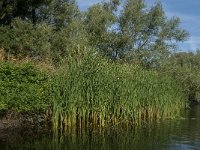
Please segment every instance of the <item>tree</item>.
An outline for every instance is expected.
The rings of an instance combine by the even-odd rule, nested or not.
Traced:
[[[9,39],[7,41],[14,39],[19,39],[25,36],[17,37],[12,37],[18,35],[18,31],[16,34],[11,33],[15,30],[23,30],[23,24],[27,27],[26,22],[32,31],[28,31],[30,38],[35,38],[33,34],[36,30],[39,36],[38,26],[45,24],[45,28],[51,28],[51,32],[48,33],[49,37],[47,41],[50,45],[51,52],[56,56],[60,57],[67,56],[79,46],[83,47],[85,46],[94,48],[100,53],[110,59],[115,60],[121,60],[130,63],[138,63],[146,67],[158,67],[164,59],[168,57],[172,50],[176,49],[177,42],[186,40],[188,33],[180,28],[180,19],[176,17],[168,19],[165,15],[161,3],[157,2],[151,7],[146,7],[144,0],[127,0],[122,3],[118,0],[112,0],[106,1],[93,5],[85,12],[80,11],[75,0],[37,0],[39,1],[31,0],[0,0],[0,23],[4,25],[12,25],[8,27],[2,27],[0,30],[6,38],[1,38],[1,45],[10,45],[5,43],[5,39]],[[13,18],[18,18],[23,22],[22,27],[17,26],[17,28],[13,26],[16,19]],[[30,43],[29,39],[24,38],[24,43]],[[5,33],[4,29],[9,32],[9,34]],[[5,28],[14,28],[11,30]],[[25,32],[21,31],[19,32],[23,33]],[[10,43],[12,49],[12,43]]]
[[[199,101],[200,99],[200,71],[199,73],[200,65],[200,56],[197,50],[197,53],[187,52],[179,52],[171,54],[171,56],[165,61],[160,69],[161,69],[160,72],[164,72],[166,74],[170,75],[174,78],[181,83],[184,89],[184,93],[187,94],[188,94],[188,99],[194,101],[192,100]]]
[[[113,52],[120,42],[119,36],[115,31],[115,26],[117,22],[117,18],[116,13],[118,10],[118,6],[120,5],[120,1],[118,0],[109,0],[111,1],[99,3],[90,7],[86,13],[85,16],[85,23],[86,29],[88,36],[89,45],[97,49],[97,51],[101,53],[101,54],[110,58],[114,58],[115,57],[115,53]]]
[[[161,57],[170,52],[174,48],[178,41],[183,41],[187,39],[188,33],[180,28],[180,19],[176,17],[169,19],[166,17],[164,11],[160,2],[155,3],[149,10],[143,0],[127,0],[124,5],[122,12],[119,18],[119,31],[127,40],[123,48],[126,55],[126,60],[131,61],[136,61],[145,65],[152,65],[151,63],[161,60]]]
[[[16,0],[0,0],[0,24],[7,25],[11,24],[12,20],[17,17],[22,19],[25,20],[32,20],[30,21],[34,24],[36,24],[36,23],[38,19],[38,15],[39,9],[42,5],[46,5],[50,3],[52,0]]]
[[[54,26],[57,29],[66,27],[72,22],[77,19],[80,19],[81,15],[80,11],[75,0],[53,0],[47,5],[43,5],[45,6],[40,7],[39,16],[41,22],[45,22],[49,24]]]
[[[86,29],[88,36],[88,40],[91,46],[95,47],[99,52],[108,57],[112,59],[121,59],[124,61],[131,63],[131,62],[138,63],[147,67],[157,67],[165,57],[168,57],[171,52],[176,48],[177,42],[186,40],[189,34],[184,30],[180,28],[180,19],[177,17],[173,17],[169,19],[166,17],[164,11],[160,2],[155,3],[152,7],[148,7],[143,0],[127,0],[122,3],[123,6],[121,11],[118,9],[121,4],[119,0],[110,0],[109,2],[105,2],[99,3],[90,7],[86,13],[85,21]]]
[[[36,58],[40,60],[45,59],[50,56],[51,50],[51,45],[50,41],[51,37],[52,29],[51,27],[46,25],[47,24],[40,24],[34,25],[30,22],[21,20],[20,18],[17,18],[13,20],[11,29],[9,26],[0,27],[0,47],[4,48],[6,54],[12,54],[18,57],[27,57],[27,56]]]

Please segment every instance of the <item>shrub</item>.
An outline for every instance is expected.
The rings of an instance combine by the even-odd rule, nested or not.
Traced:
[[[0,27],[0,35],[1,33],[0,40],[0,47],[4,48],[6,53],[13,54],[17,56],[25,57],[28,56],[38,58],[47,58],[50,54],[51,45],[50,42],[50,36],[52,29],[51,27],[46,25],[47,24],[38,24],[35,26],[29,22],[23,21],[18,18],[14,20],[13,21],[11,27],[9,26],[4,26]]]
[[[13,110],[20,111],[21,111],[43,110],[47,108],[49,104],[49,102],[47,93],[48,89],[48,76],[43,72],[42,72],[31,64],[32,63],[15,64],[10,62],[2,62],[0,65],[0,110],[15,109]]]

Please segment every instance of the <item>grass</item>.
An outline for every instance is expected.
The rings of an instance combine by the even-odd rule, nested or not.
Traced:
[[[65,130],[69,127],[73,127],[75,126],[80,129],[91,127],[104,127],[112,125],[124,124],[129,125],[139,125],[143,123],[147,123],[155,119],[166,118],[172,118],[179,115],[181,108],[184,108],[186,104],[186,95],[182,92],[181,85],[171,77],[152,70],[144,70],[137,66],[124,64],[115,63],[91,54],[87,54],[80,59],[76,59],[72,58],[68,59],[67,64],[61,67],[60,71],[56,74],[52,80],[52,86],[51,90],[52,94],[53,110],[53,123],[54,129],[59,130],[57,129]]]

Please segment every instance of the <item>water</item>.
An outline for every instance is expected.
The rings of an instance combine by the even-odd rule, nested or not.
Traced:
[[[37,132],[33,132],[24,130],[12,131],[10,137],[10,134],[6,132],[4,133],[0,133],[0,150],[66,150],[70,149],[75,150],[163,150],[200,150],[200,106],[198,105],[191,108],[191,109],[184,113],[183,118],[180,119],[168,120],[153,124],[150,126],[144,126],[140,128],[134,129],[121,129],[111,128],[101,132],[96,130],[90,131],[83,134],[75,133],[69,133],[62,137],[52,136],[49,132],[49,134]]]

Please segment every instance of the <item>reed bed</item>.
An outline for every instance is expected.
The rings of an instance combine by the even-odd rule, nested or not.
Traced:
[[[60,71],[56,74],[52,80],[52,87],[51,89],[53,105],[53,126],[55,130],[65,131],[69,128],[74,127],[78,129],[82,129],[94,127],[101,128],[113,125],[123,124],[126,125],[139,125],[143,123],[148,123],[155,119],[166,118],[172,118],[179,115],[181,108],[185,107],[186,103],[186,97],[182,91],[181,86],[171,76],[164,75],[152,70],[145,70],[135,65],[115,63],[95,55],[89,54],[79,59],[69,58],[66,64],[61,67]]]

